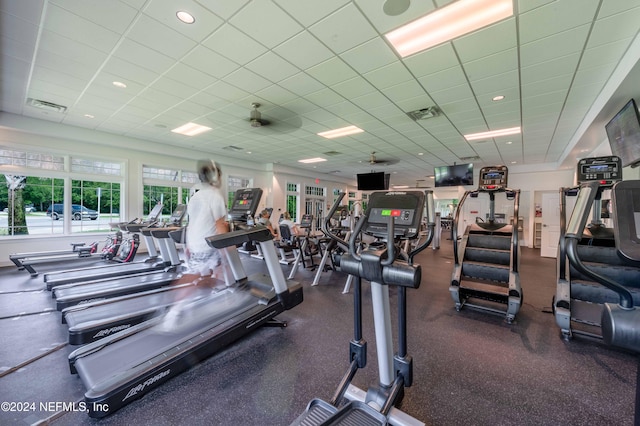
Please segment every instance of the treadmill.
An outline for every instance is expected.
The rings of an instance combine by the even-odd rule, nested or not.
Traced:
[[[177,267],[181,262],[175,263],[176,259],[172,258],[175,250],[175,244],[168,238],[158,240],[158,242],[163,259],[150,258],[144,261],[106,265],[99,267],[66,270],[48,273],[43,276],[48,290],[63,284],[76,283],[92,281],[108,278],[119,277],[126,275],[131,275],[163,270]],[[186,213],[186,204],[179,204],[174,211],[169,219],[167,226],[175,226],[181,223]],[[152,238],[149,230],[154,228],[143,224],[129,224],[124,226],[127,231],[135,233],[141,232],[144,238]],[[153,244],[147,243],[148,248]]]
[[[144,232],[149,232],[160,242],[160,246],[165,248],[169,260],[169,266],[162,269],[156,269],[152,266],[148,269],[143,269],[137,273],[130,272],[124,276],[114,278],[109,276],[100,279],[89,281],[81,281],[73,283],[59,285],[52,288],[52,295],[56,300],[56,306],[59,311],[71,306],[86,303],[90,301],[116,297],[128,294],[141,292],[169,285],[181,275],[181,261],[175,243],[171,241],[172,232],[177,231],[177,241],[180,241],[180,228],[170,228],[146,228]],[[144,261],[139,264],[145,266]]]
[[[86,302],[63,308],[62,313],[62,322],[69,326],[69,343],[75,345],[88,343],[108,336],[118,331],[126,329],[164,313],[176,300],[175,293],[188,287],[195,287],[189,297],[195,299],[209,294],[212,290],[207,286],[199,286],[200,282],[177,284],[172,283],[170,285],[137,293]],[[229,215],[233,227],[238,229],[247,228],[247,220],[254,216],[258,207],[262,194],[262,188],[248,188],[236,191]],[[181,233],[184,228],[168,232],[169,236],[177,242],[183,241]],[[165,227],[153,231],[154,234],[164,231]],[[174,279],[180,276],[176,273]]]
[[[284,278],[270,231],[264,225],[251,228],[237,230],[207,238],[208,245],[224,251],[225,257],[236,281],[234,285],[211,292],[208,296],[192,302],[188,309],[192,317],[183,323],[181,328],[172,333],[163,332],[159,326],[164,319],[159,317],[139,324],[100,340],[81,347],[68,355],[71,372],[79,375],[87,389],[84,397],[90,417],[104,417],[147,393],[178,374],[263,325],[287,325],[274,319],[279,313],[292,308],[303,301],[302,285]],[[242,266],[236,246],[246,242],[256,242],[262,247],[269,275],[259,273],[247,276]]]

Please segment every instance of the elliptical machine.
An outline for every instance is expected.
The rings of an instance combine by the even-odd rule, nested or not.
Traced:
[[[421,266],[413,263],[414,256],[427,247],[432,242],[434,231],[434,205],[432,192],[409,191],[405,192],[384,191],[371,193],[367,210],[357,224],[348,243],[329,232],[326,219],[323,223],[323,232],[338,243],[349,247],[348,253],[337,256],[342,271],[354,276],[354,337],[350,343],[350,364],[330,402],[314,399],[308,405],[306,411],[294,421],[292,425],[340,424],[385,425],[389,423],[407,425],[423,425],[424,423],[395,408],[404,396],[404,388],[412,386],[413,378],[412,358],[407,352],[406,307],[406,288],[419,288],[421,281]],[[371,288],[379,377],[379,381],[365,392],[351,383],[358,369],[366,367],[367,342],[362,338],[362,309],[361,278],[370,281]],[[396,286],[398,293],[398,351],[393,356],[389,286]],[[408,253],[401,250],[403,240],[416,238],[420,230],[422,214],[425,207],[426,197],[429,235],[423,243]],[[361,232],[377,237],[378,241],[360,250],[355,246]],[[334,214],[345,194],[341,193],[331,209],[328,218]]]

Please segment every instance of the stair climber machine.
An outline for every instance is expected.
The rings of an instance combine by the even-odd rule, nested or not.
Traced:
[[[205,281],[198,280],[191,282],[178,282],[183,270],[179,269],[162,275],[167,285],[121,296],[102,298],[72,305],[62,309],[62,322],[68,325],[69,343],[75,345],[88,343],[108,336],[118,331],[129,328],[144,321],[163,314],[178,300],[177,293],[189,290],[189,298],[199,298],[210,293],[212,285],[201,285]],[[259,188],[248,188],[236,191],[232,205],[228,215],[230,221],[231,229],[247,229],[247,219],[255,216],[263,191]],[[156,238],[171,238],[177,243],[184,243],[183,232],[186,228],[171,227],[153,228],[152,233]],[[206,280],[215,280],[209,276]]]
[[[605,248],[598,262],[586,261],[581,243],[584,238],[584,231],[591,207],[601,191],[601,185],[599,181],[588,182],[581,185],[576,204],[564,236],[564,245],[569,263],[584,279],[592,282],[593,294],[598,301],[591,302],[599,308],[599,320],[602,339],[605,344],[626,350],[640,355],[640,295],[638,291],[640,284],[640,180],[615,182],[611,191],[614,246]],[[640,424],[640,357],[639,355],[636,381],[635,412],[634,425]],[[556,302],[555,309],[559,308]]]
[[[230,286],[215,289],[205,296],[191,301],[185,310],[187,314],[178,328],[169,331],[164,328],[164,317],[156,317],[79,348],[69,355],[69,362],[72,373],[77,373],[87,389],[84,399],[91,417],[104,417],[140,397],[228,345],[264,325],[286,326],[285,322],[274,320],[277,315],[300,304],[303,299],[302,287],[299,283],[286,280],[281,268],[270,231],[265,226],[256,226],[206,238],[209,245],[222,251],[235,280]],[[235,246],[252,240],[261,246],[269,274],[258,273],[247,277]]]
[[[556,293],[553,302],[554,317],[564,339],[571,339],[575,334],[598,339],[602,338],[602,314],[606,303],[615,303],[619,298],[618,293],[599,280],[598,275],[607,278],[626,288],[636,302],[640,300],[640,271],[633,262],[620,253],[619,243],[616,233],[621,230],[614,226],[607,226],[602,219],[603,197],[613,197],[615,193],[612,189],[622,181],[622,163],[618,156],[607,156],[583,159],[578,162],[577,181],[578,187],[560,189],[560,224],[561,232],[557,259],[558,265],[558,275]],[[577,197],[568,226],[566,221],[567,202],[570,196]],[[620,210],[618,197],[618,206],[612,206],[610,215],[619,222],[624,211]],[[580,223],[581,229],[575,229]]]
[[[82,243],[72,243],[72,250],[55,251],[45,252],[19,253],[10,255],[10,260],[17,266],[19,270],[25,270],[30,273],[31,277],[37,277],[39,273],[35,268],[36,265],[47,264],[70,261],[98,260],[110,262],[113,261],[118,261],[123,257],[119,254],[123,240],[122,232],[118,231],[106,238],[102,249],[98,250],[98,243],[95,242],[87,246]]]
[[[150,257],[144,260],[134,262],[130,252],[127,256],[128,262],[105,265],[98,267],[63,270],[44,274],[44,280],[48,290],[66,284],[81,285],[99,280],[106,280],[131,275],[138,275],[165,271],[177,268],[181,263],[174,243],[168,238],[157,239],[162,257]],[[129,224],[124,227],[131,233],[135,241],[139,241],[138,233],[142,233],[145,240],[150,238],[151,242],[147,242],[147,247],[155,246],[151,233],[151,229],[164,226],[175,226],[181,223],[186,213],[186,204],[179,204],[174,211],[166,224],[159,224],[149,227],[142,224]]]
[[[520,190],[509,189],[507,185],[508,171],[506,166],[482,167],[479,173],[479,188],[474,191],[466,191],[457,208],[452,227],[452,234],[454,253],[454,267],[451,284],[449,290],[458,312],[466,306],[504,315],[507,323],[513,322],[521,306],[523,296],[520,283],[519,270],[520,249],[519,245],[517,225],[497,222],[495,210],[495,198],[498,193],[505,194],[507,200],[513,200],[513,217],[518,218]],[[481,194],[489,194],[489,212],[486,222],[478,217],[475,223],[468,225],[462,238],[458,238],[458,226],[463,205],[468,197],[477,198]]]
[[[306,410],[291,424],[296,425],[335,425],[339,424],[378,425],[424,425],[424,423],[396,408],[404,396],[404,388],[412,386],[413,377],[412,357],[407,354],[406,288],[418,288],[421,282],[421,266],[413,263],[413,257],[429,245],[433,236],[434,205],[432,192],[408,191],[404,192],[384,191],[371,193],[367,210],[359,221],[351,235],[348,243],[331,234],[342,245],[349,246],[349,252],[340,256],[339,263],[342,271],[354,276],[354,337],[350,344],[349,367],[330,401],[315,399],[309,403]],[[379,381],[365,392],[351,383],[358,369],[366,367],[367,344],[362,335],[362,306],[361,279],[370,280],[379,377]],[[419,230],[426,197],[431,236],[409,253],[402,252],[402,240],[416,237]],[[391,286],[397,288],[398,310],[398,351],[393,355],[389,290]],[[361,232],[381,239],[359,251],[356,242]],[[329,217],[334,213],[345,194],[341,193],[331,210]]]

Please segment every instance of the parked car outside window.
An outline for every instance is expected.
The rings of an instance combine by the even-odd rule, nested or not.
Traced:
[[[87,219],[96,220],[98,217],[98,212],[81,205],[76,204],[72,204],[72,220],[78,220]],[[48,207],[46,212],[47,216],[51,216],[53,220],[57,220],[63,216],[64,212],[64,208],[62,204],[54,204]]]

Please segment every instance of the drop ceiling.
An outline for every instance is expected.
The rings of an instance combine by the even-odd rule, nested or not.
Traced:
[[[616,0],[514,0],[515,16],[402,60],[384,39],[384,33],[451,2],[436,0],[413,1],[405,12],[395,16],[385,15],[383,0],[32,0],[26,1],[0,0],[1,111],[212,154],[249,162],[272,163],[299,168],[310,174],[327,173],[351,180],[358,172],[383,171],[392,173],[392,183],[410,185],[433,174],[434,166],[470,162],[479,165],[505,164],[511,168],[572,168],[579,153],[590,152],[606,140],[603,125],[630,97],[640,98],[640,73],[635,65],[640,57],[640,2]],[[522,134],[467,143],[464,134],[521,126]],[[350,125],[360,126],[364,133],[328,140],[316,133]],[[213,128],[193,138],[170,132],[189,121]],[[252,103],[259,103],[261,116],[271,124],[253,128],[249,121]],[[175,18],[178,10],[189,11],[197,20],[189,26]],[[438,114],[417,120],[409,113],[434,107]],[[298,160],[324,156],[325,162],[303,165]],[[62,106],[64,110],[34,106],[32,100]],[[126,84],[126,89],[113,86],[114,80]],[[491,100],[501,94],[503,101]]]

